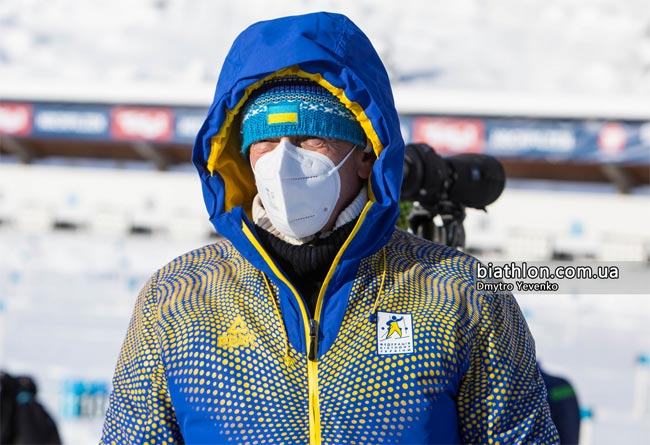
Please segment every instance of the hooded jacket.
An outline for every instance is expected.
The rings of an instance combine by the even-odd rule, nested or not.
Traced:
[[[557,437],[549,415],[545,389],[535,362],[534,343],[513,297],[477,294],[472,277],[474,258],[396,230],[403,163],[404,145],[386,71],[367,37],[347,17],[326,12],[254,23],[235,40],[222,69],[212,105],[196,139],[193,154],[210,220],[224,240],[181,256],[157,272],[140,293],[117,366],[102,441],[106,443],[315,444],[376,443],[422,444],[445,443],[557,443]],[[292,282],[262,246],[249,216],[256,191],[251,168],[240,152],[240,111],[248,96],[267,79],[288,75],[307,77],[329,90],[356,115],[377,156],[368,185],[369,201],[335,259],[320,290],[315,313],[310,313]]]

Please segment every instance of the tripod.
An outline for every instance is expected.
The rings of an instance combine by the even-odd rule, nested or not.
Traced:
[[[414,234],[419,237],[431,240],[437,243],[451,247],[460,249],[464,248],[465,242],[465,233],[463,223],[465,216],[465,206],[445,200],[442,200],[435,204],[431,205],[423,205],[419,202],[415,201],[408,216],[409,227]]]

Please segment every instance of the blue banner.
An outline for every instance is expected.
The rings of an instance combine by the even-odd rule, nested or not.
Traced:
[[[407,143],[412,140],[412,131],[413,125],[412,118],[407,116],[400,116],[400,128],[403,139]]]
[[[530,159],[542,159],[552,161],[570,161],[604,163],[623,163],[650,164],[650,123],[614,121],[569,121],[488,119],[486,123],[486,153],[501,157],[510,157]]]
[[[109,134],[110,118],[109,107],[70,105],[35,105],[33,116],[33,135],[54,136],[77,138],[90,138],[109,139]]]
[[[576,127],[573,123],[565,122],[555,122],[524,120],[498,120],[488,119],[486,123],[485,148],[484,152],[497,156],[509,157],[518,156],[552,158],[564,158],[571,157],[579,151],[579,135]]]
[[[441,154],[448,155],[459,153],[483,153],[506,159],[543,160],[554,162],[615,163],[650,165],[650,121],[622,121],[575,119],[552,119],[409,115],[401,117],[401,130],[405,141],[428,143]],[[154,142],[172,142],[183,145],[192,145],[208,111],[202,107],[131,107],[103,105],[28,103],[0,103],[0,134],[17,136],[56,137],[76,139],[115,140],[144,140]]]
[[[650,164],[650,122],[540,119],[505,118],[475,118],[432,116],[411,116],[403,118],[402,126],[407,128],[402,130],[406,142],[421,142],[428,143],[441,154],[448,155],[460,153],[483,153],[502,158],[536,160],[605,163]]]
[[[207,113],[207,108],[205,109],[174,109],[175,120],[174,125],[175,132],[174,141],[182,143],[193,143],[197,133],[206,117]]]

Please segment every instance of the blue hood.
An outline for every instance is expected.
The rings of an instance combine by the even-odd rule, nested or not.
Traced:
[[[343,284],[350,275],[339,270],[344,266],[355,266],[363,258],[380,250],[392,235],[399,212],[399,194],[402,177],[404,145],[387,73],[380,59],[369,40],[357,26],[343,15],[321,12],[260,22],[252,25],[238,36],[227,56],[218,81],[214,98],[206,119],[197,136],[193,150],[193,162],[199,173],[209,217],[218,233],[227,238],[255,266],[283,282],[287,282],[258,243],[250,218],[252,201],[256,193],[254,178],[248,161],[240,153],[240,111],[248,96],[265,81],[273,77],[295,75],[311,79],[326,88],[341,100],[356,116],[372,145],[377,158],[369,182],[369,201],[353,231],[341,250],[327,279],[335,288],[334,281]]]

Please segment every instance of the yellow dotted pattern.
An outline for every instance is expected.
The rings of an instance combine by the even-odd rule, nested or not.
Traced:
[[[362,263],[337,340],[319,362],[322,434],[327,443],[502,443],[558,443],[557,434],[550,419],[544,386],[535,364],[534,343],[513,296],[478,297],[473,292],[471,271],[474,259],[462,253],[397,233],[386,248],[387,276],[382,295],[379,291],[382,271],[382,256],[378,254]],[[375,297],[380,300],[376,306],[378,311],[412,315],[415,346],[413,354],[377,355],[376,323],[369,315],[374,309]]]
[[[126,338],[119,357],[114,378],[114,388],[111,394],[109,408],[105,421],[101,443],[117,445],[136,443],[145,444],[181,443],[182,439],[166,383],[165,368],[160,358],[160,349],[156,333],[153,328],[155,320],[155,308],[153,299],[147,298],[154,292],[155,282],[150,280],[138,297]]]
[[[187,254],[169,265],[153,278],[137,300],[134,318],[121,353],[114,379],[114,389],[104,428],[103,443],[219,443],[250,444],[281,443],[292,444],[307,443],[309,437],[306,359],[291,347],[286,358],[286,335],[276,306],[262,276],[227,243],[221,243]],[[155,384],[161,396],[153,399],[148,392]],[[243,283],[238,276],[245,276],[247,281]]]
[[[474,258],[397,232],[386,248],[387,265],[381,252],[362,261],[337,338],[317,363],[321,437],[323,444],[442,443],[558,443],[549,414],[544,387],[535,364],[534,344],[513,297],[479,297],[472,292],[471,269]],[[169,443],[300,444],[309,443],[309,405],[306,356],[287,346],[285,329],[304,329],[300,326],[284,327],[276,299],[278,288],[269,291],[263,277],[225,241],[187,254],[161,270],[141,293],[116,370],[113,393],[104,428],[103,443]],[[381,312],[411,314],[415,352],[408,354],[382,355],[377,354],[377,324],[371,316],[374,307]],[[383,270],[387,275],[381,287]]]
[[[463,319],[455,298],[432,298],[430,290],[433,284],[426,268],[405,262],[401,252],[395,252],[389,245],[387,253],[389,276],[384,284],[386,293],[377,307],[378,311],[411,314],[413,318],[414,353],[410,354],[377,355],[377,324],[369,317],[379,290],[382,264],[379,256],[363,263],[361,269],[364,279],[356,280],[343,324],[333,347],[323,356],[319,365],[319,377],[322,384],[321,414],[323,419],[323,437],[330,439],[329,443],[413,443],[418,440],[426,444],[431,437],[436,443],[458,443],[458,434],[456,412],[454,401],[458,380],[460,358],[456,347],[466,348],[465,332],[470,320]],[[453,426],[445,425],[436,431],[435,426],[442,417]]]

